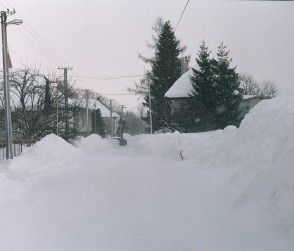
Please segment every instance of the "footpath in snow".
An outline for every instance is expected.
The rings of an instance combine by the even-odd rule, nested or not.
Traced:
[[[229,127],[223,130],[196,134],[167,134],[131,136],[127,135],[128,147],[119,147],[117,140],[103,139],[94,134],[71,145],[55,135],[49,135],[24,152],[21,156],[9,161],[0,161],[0,250],[216,250],[289,250],[293,250],[294,240],[294,99],[290,98],[275,98],[260,103],[247,115],[239,128]]]

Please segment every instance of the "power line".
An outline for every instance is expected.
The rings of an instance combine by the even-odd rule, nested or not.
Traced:
[[[175,32],[181,20],[186,9],[189,2],[189,0],[188,0],[182,13],[175,28]]]
[[[13,32],[14,31],[34,49],[43,55],[47,59],[48,59],[55,64],[57,64],[57,65],[61,63],[61,60],[56,57],[48,48],[44,47],[44,45],[40,43],[40,40],[37,40],[35,35],[33,34],[27,29],[28,33],[32,34],[30,35],[32,36],[28,36],[27,33],[21,31],[21,30],[13,28]],[[26,28],[25,25],[24,27]]]
[[[0,2],[0,4],[5,8],[3,9],[7,10],[7,8],[4,4]]]
[[[5,0],[4,0],[8,6],[9,5],[13,10],[13,8],[9,2]],[[1,4],[3,5],[2,2]]]
[[[82,80],[83,81],[87,81],[87,79],[91,79],[108,80],[116,79],[129,78],[134,78],[144,76],[143,74],[138,74],[140,75],[131,75],[115,76],[82,76],[74,75],[72,76],[76,78],[80,81]]]
[[[127,93],[122,94],[116,93],[113,94],[109,93],[98,93],[102,95],[106,95],[113,96],[111,95],[118,96],[128,96],[135,95],[133,96],[138,95],[140,94],[137,94],[133,93],[125,94]]]
[[[27,36],[26,34],[19,30],[13,28],[12,30],[19,36],[28,44],[36,51],[42,55],[47,59],[53,63],[58,65],[59,63],[59,61],[57,60],[42,49],[42,47],[28,37]]]
[[[51,59],[52,59],[56,62],[54,63],[55,65],[57,61],[57,64],[61,65],[68,62],[55,50],[53,48],[30,24],[22,17],[22,15],[17,12],[16,15],[17,15],[24,21],[23,26],[30,35],[29,38],[33,37],[35,41],[33,41],[30,39],[29,39],[27,35],[23,34],[24,37],[26,37],[26,39],[31,41],[31,43],[35,44],[35,47],[37,43],[37,45],[42,52],[48,56],[49,55]],[[11,8],[13,8],[11,4],[8,1],[4,0]],[[50,60],[51,62],[53,61],[51,60]],[[4,6],[2,3],[1,4]]]
[[[40,42],[42,43],[45,48],[53,54],[56,53],[52,50],[54,49],[48,44],[46,40],[42,38],[36,30],[24,19],[22,15],[17,12],[16,11],[16,15],[18,15],[23,21],[24,22],[22,26],[26,29],[28,33],[29,33],[33,36]],[[9,6],[13,9],[13,7],[8,1],[4,0]],[[55,55],[58,56],[60,55]],[[52,48],[49,48],[50,47]]]

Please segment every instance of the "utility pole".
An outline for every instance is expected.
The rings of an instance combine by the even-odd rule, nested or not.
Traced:
[[[87,131],[87,137],[89,134],[89,130],[90,132],[89,127],[89,99],[91,92],[88,88],[86,91],[85,89],[86,103],[86,119],[87,123],[86,121]]]
[[[152,111],[151,96],[151,90],[150,85],[150,81],[148,78],[147,82],[148,80],[148,87],[149,103],[149,109],[150,125],[150,134],[153,134],[152,121]]]
[[[56,134],[58,137],[59,133],[59,106],[58,91],[59,81],[57,77],[56,80],[56,84],[57,82],[56,91]]]
[[[123,109],[126,107],[123,105],[121,105],[121,116],[120,121],[121,119],[120,128],[120,137],[123,138],[123,132],[124,120],[124,116]]]
[[[70,67],[58,67],[58,69],[63,69],[64,71],[64,88],[65,106],[65,140],[68,141],[69,137],[69,117],[68,100],[68,85],[67,74],[68,70],[72,70],[72,68]]]
[[[112,112],[113,107],[112,106],[112,101],[114,100],[110,100],[110,134],[111,138],[113,135],[112,120],[112,114],[113,110]]]
[[[96,113],[97,113],[96,110],[96,102],[94,102],[94,131],[95,135],[97,132],[97,128]]]
[[[13,155],[12,132],[11,110],[10,101],[10,93],[9,74],[7,58],[8,57],[7,42],[7,25],[11,24],[15,24],[18,25],[22,23],[22,20],[16,19],[13,20],[9,22],[7,22],[7,14],[11,15],[15,14],[15,10],[11,11],[7,10],[8,11],[1,11],[1,19],[2,41],[2,46],[3,68],[3,75],[4,95],[5,117],[5,130],[6,152],[6,159],[13,159]]]

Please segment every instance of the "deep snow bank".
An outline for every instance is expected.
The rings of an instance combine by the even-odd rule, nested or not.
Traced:
[[[223,130],[219,130],[211,132],[192,134],[169,133],[165,134],[149,135],[142,135],[129,139],[129,145],[139,154],[147,154],[160,156],[180,160],[180,152],[182,152],[186,160],[191,160],[198,164],[209,163],[214,165],[224,165],[230,167],[236,167],[240,166],[244,167],[257,169],[270,166],[285,167],[291,167],[294,160],[294,135],[293,131],[294,117],[294,98],[277,97],[277,98],[262,101],[247,114],[241,125],[238,129],[232,126],[227,127]]]
[[[99,136],[100,135],[93,134],[87,137],[83,137],[73,143],[78,148],[84,149],[86,152],[91,153],[104,153],[108,152],[114,148],[114,143],[117,141],[109,139],[104,139]]]
[[[294,185],[293,180],[294,146],[292,128],[293,123],[294,99],[275,98],[271,100],[261,102],[247,115],[240,128],[231,127],[213,132],[194,134],[180,134],[144,135],[133,137],[127,136],[128,147],[119,147],[117,140],[103,139],[94,135],[81,139],[74,147],[55,135],[49,135],[24,152],[21,156],[9,161],[4,161],[0,171],[0,250],[98,250],[247,250],[292,250],[294,243]],[[185,160],[181,161],[181,152]]]
[[[271,213],[280,218],[286,227],[294,229],[294,162],[294,135],[293,131],[294,119],[294,98],[277,97],[271,100],[264,101],[259,104],[246,116],[232,142],[226,142],[226,148],[234,157],[234,165],[238,168],[235,173],[234,180],[239,184],[244,185],[244,189],[241,194],[240,199],[240,203],[245,203],[249,205],[262,202],[266,203]],[[223,155],[223,161],[225,161],[224,154]],[[233,164],[232,160],[229,164]]]
[[[224,167],[230,170],[230,182],[240,188],[240,196],[237,203],[249,206],[253,206],[257,203],[264,203],[266,210],[280,219],[286,227],[293,229],[294,225],[294,136],[293,128],[294,122],[294,98],[286,97],[277,97],[270,100],[265,100],[261,102],[250,111],[242,122],[240,128],[230,126],[222,130],[211,132],[195,134],[182,134],[176,133],[172,134],[148,135],[137,136],[131,141],[136,151],[141,154],[147,154],[165,157],[180,160],[180,152],[184,156],[186,160],[193,162],[195,168],[213,168]]]
[[[49,134],[41,140],[32,146],[25,149],[21,156],[14,158],[9,164],[9,170],[20,175],[27,173],[42,173],[49,169],[63,167],[65,162],[70,162],[80,154],[79,150],[61,138],[53,134]]]

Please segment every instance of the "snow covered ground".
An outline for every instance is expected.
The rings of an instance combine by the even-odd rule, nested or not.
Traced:
[[[197,134],[170,134],[127,136],[128,147],[120,147],[116,140],[104,139],[92,135],[71,145],[54,135],[49,135],[32,147],[27,149],[21,156],[9,161],[0,161],[0,250],[202,250],[216,251],[221,250],[293,250],[294,242],[294,99],[281,97],[259,103],[246,117],[239,129],[230,126],[224,130]],[[182,161],[180,152],[185,157]]]

